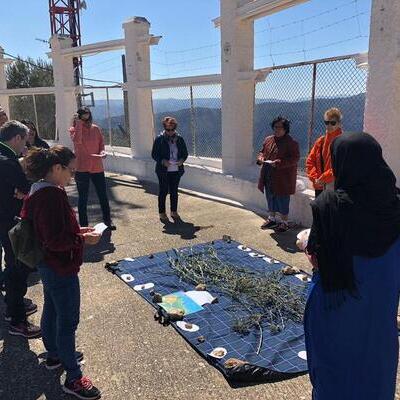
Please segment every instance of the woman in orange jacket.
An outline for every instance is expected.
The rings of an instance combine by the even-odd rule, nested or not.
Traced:
[[[324,115],[324,122],[326,126],[326,134],[317,139],[306,160],[306,168],[307,176],[313,184],[315,191],[315,197],[322,193],[323,190],[328,189],[333,189],[334,181],[330,152],[330,148],[331,144],[336,137],[342,134],[341,122],[342,120],[342,112],[337,108],[329,108]]]

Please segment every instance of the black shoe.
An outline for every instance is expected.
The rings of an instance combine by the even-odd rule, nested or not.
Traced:
[[[56,358],[51,358],[47,357],[45,362],[45,366],[47,368],[45,369],[52,370],[56,369],[62,366],[60,359]],[[76,351],[75,354],[77,361],[80,362],[82,361],[84,357],[82,352]]]
[[[259,227],[264,230],[267,229],[273,228],[277,226],[278,225],[276,221],[268,219]]]
[[[99,390],[94,386],[88,377],[83,377],[70,382],[65,382],[62,388],[64,392],[72,395],[78,398],[83,400],[87,399],[92,400],[96,400],[100,398],[101,394]]]
[[[16,325],[10,325],[9,332],[10,335],[17,336],[21,336],[28,339],[38,338],[41,337],[41,329],[38,327],[28,322],[23,322]]]
[[[24,298],[24,302],[25,314],[27,317],[37,312],[38,308],[36,304],[34,304],[31,300],[27,299]],[[6,322],[10,322],[12,318],[11,317],[6,311],[4,318]]]
[[[110,231],[115,231],[117,229],[115,225],[111,222],[107,222],[109,223],[105,223]]]

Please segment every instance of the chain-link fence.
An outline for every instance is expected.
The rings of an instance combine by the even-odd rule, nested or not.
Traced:
[[[39,94],[35,95],[25,95],[11,96],[9,97],[10,119],[21,120],[26,119],[32,121],[36,127],[40,137],[46,140],[55,140],[56,136],[55,105],[55,98],[54,94]]]
[[[359,131],[363,129],[364,109],[368,70],[357,67],[357,60],[353,57],[349,56],[315,62],[296,64],[292,66],[274,67],[272,71],[267,77],[265,81],[256,85],[255,100],[253,142],[254,153],[258,152],[262,145],[265,136],[271,134],[272,130],[270,124],[275,117],[281,115],[287,117],[291,122],[291,134],[298,142],[300,147],[301,159],[299,163],[299,170],[304,170],[306,158],[310,148],[318,137],[326,132],[322,116],[329,107],[337,107],[343,111],[343,129],[349,131]]]
[[[221,84],[213,85],[189,86],[153,90],[153,109],[155,132],[157,136],[163,129],[161,121],[166,116],[172,116],[178,120],[178,132],[184,137],[190,155],[199,157],[216,158],[221,158],[222,152],[221,102]]]
[[[84,94],[81,98],[82,104],[90,107],[93,117],[94,123],[100,127],[103,133],[105,144],[117,147],[130,147],[130,135],[128,125],[127,105],[124,99],[123,89],[119,86],[113,87],[88,87],[84,89]]]

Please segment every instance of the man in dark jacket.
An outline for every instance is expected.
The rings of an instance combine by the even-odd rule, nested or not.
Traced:
[[[24,196],[29,192],[30,186],[17,157],[25,150],[28,130],[26,126],[16,121],[8,121],[0,129],[0,240],[4,251],[5,267],[5,281],[6,295],[5,299],[7,307],[6,319],[11,321],[9,332],[12,335],[22,336],[28,338],[40,337],[40,329],[27,321],[27,316],[37,311],[37,305],[23,300],[27,290],[27,279],[30,272],[29,268],[16,260],[11,245],[8,235],[9,230],[16,224],[16,218],[20,213]]]
[[[171,209],[171,217],[174,219],[180,219],[177,212],[178,200],[178,189],[180,178],[184,173],[184,169],[183,165],[188,156],[187,148],[184,140],[176,131],[177,123],[174,117],[165,117],[163,120],[164,131],[155,139],[152,150],[152,157],[156,162],[156,166],[155,170],[159,181],[159,189],[158,204],[160,220],[165,223],[168,219],[166,212],[166,206],[165,206],[167,194],[170,193]]]

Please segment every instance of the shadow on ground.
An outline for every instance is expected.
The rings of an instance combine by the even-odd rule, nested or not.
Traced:
[[[20,337],[13,337],[8,334],[6,324],[2,321],[0,324],[0,339],[3,347],[0,356],[0,399],[6,399],[37,400],[44,395],[47,400],[58,400],[64,397],[60,383],[61,369],[49,371],[44,367],[44,360],[39,358],[30,348],[28,340]]]
[[[181,239],[190,240],[196,238],[196,232],[201,230],[213,228],[213,225],[205,226],[197,226],[190,222],[186,222],[180,218],[174,220],[162,221],[164,225],[163,228],[163,233],[171,235],[180,235]]]

